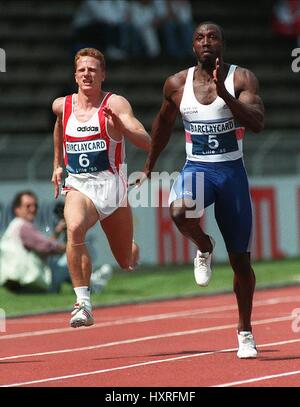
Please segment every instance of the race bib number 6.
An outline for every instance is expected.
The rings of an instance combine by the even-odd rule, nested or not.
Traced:
[[[88,155],[86,154],[81,154],[79,157],[79,165],[84,168],[87,168],[90,164],[90,160],[89,162]]]

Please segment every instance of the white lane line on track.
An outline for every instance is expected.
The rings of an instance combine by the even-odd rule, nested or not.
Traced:
[[[234,382],[217,385],[211,386],[212,387],[231,387],[243,384],[252,383],[260,381],[268,380],[277,378],[281,377],[285,377],[294,375],[298,375],[300,374],[300,370],[296,371],[293,371],[281,373],[270,375],[264,376],[248,379],[243,380]]]
[[[105,327],[137,323],[149,322],[159,320],[183,317],[189,317],[197,315],[207,314],[217,312],[224,312],[234,310],[238,307],[234,303],[233,305],[209,307],[201,309],[190,310],[175,312],[142,316],[138,317],[127,318],[95,324],[88,329],[90,330]],[[69,328],[61,328],[24,332],[13,334],[5,334],[0,336],[0,340],[4,340],[36,336],[47,335],[51,334],[77,332],[74,328],[67,327]],[[273,305],[277,304],[294,302],[299,303],[300,301],[300,296],[289,296],[285,297],[279,297],[263,300],[255,301],[253,305],[255,307]]]
[[[5,384],[0,385],[0,387],[17,387],[36,384],[50,382],[75,378],[94,375],[113,372],[122,370],[141,367],[151,365],[176,361],[215,354],[233,352],[237,350],[237,348],[229,348],[221,350],[205,352],[189,355],[158,360],[138,363],[134,364],[99,370],[88,372],[79,373],[62,376],[52,377],[30,381],[24,382]],[[273,346],[278,346],[287,344],[300,342],[300,339],[296,339],[294,340],[289,340],[277,342],[268,343],[260,345],[259,348]]]
[[[83,347],[75,348],[62,349],[58,350],[27,354],[15,355],[3,357],[0,358],[0,361],[10,360],[15,359],[19,359],[31,357],[53,355],[73,352],[86,351],[110,347],[130,344],[152,340],[163,339],[172,337],[176,337],[188,335],[198,334],[207,332],[218,331],[222,330],[235,328],[237,324],[226,324],[228,325],[215,326],[183,331],[174,332],[162,334],[143,337],[137,338],[133,338],[100,344]],[[291,315],[287,317],[281,317],[261,320],[252,322],[252,325],[260,325],[269,323],[273,323],[285,321],[291,319]]]

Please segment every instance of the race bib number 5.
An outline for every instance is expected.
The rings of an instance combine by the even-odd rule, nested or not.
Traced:
[[[222,154],[230,152],[237,151],[238,147],[237,138],[236,140],[235,131],[227,133],[218,135],[214,134],[206,135],[191,135],[193,147],[192,152],[193,155],[209,155]]]
[[[218,148],[219,146],[219,142],[217,138],[217,135],[209,135],[208,138],[208,145],[210,148],[210,149],[214,150]]]

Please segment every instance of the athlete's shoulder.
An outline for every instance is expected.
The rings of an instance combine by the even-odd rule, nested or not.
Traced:
[[[109,95],[108,103],[111,104],[115,104],[122,103],[128,100],[123,96],[115,93],[108,93]]]
[[[183,88],[185,84],[188,72],[188,69],[185,69],[168,77],[165,82],[164,87],[164,94],[166,98],[172,97],[171,96],[171,95]]]
[[[124,110],[124,108],[128,108],[130,107],[130,103],[129,102],[124,96],[116,94],[111,94],[108,100],[108,104],[111,109],[119,111],[120,110]]]
[[[65,97],[58,97],[53,101],[52,106],[53,113],[57,115],[57,116],[61,116],[63,114],[63,110],[64,106]]]
[[[236,67],[235,76],[235,82],[239,85],[243,87],[248,87],[246,86],[253,85],[258,86],[258,80],[255,74],[249,69],[244,67],[238,66]]]
[[[188,72],[188,68],[177,73],[171,75],[166,79],[165,84],[166,85],[168,84],[169,86],[178,87],[184,85],[187,77]]]

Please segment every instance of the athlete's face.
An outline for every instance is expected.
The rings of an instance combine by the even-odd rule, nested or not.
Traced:
[[[220,58],[222,55],[222,46],[223,48],[222,34],[218,26],[211,24],[206,25],[201,25],[197,27],[194,33],[193,44],[193,48],[196,56],[199,62],[203,64],[208,65],[214,66],[216,58]]]
[[[75,75],[75,79],[78,86],[82,91],[87,92],[93,90],[97,90],[101,89],[102,83],[105,78],[105,73],[101,66],[100,62],[96,58],[88,56],[83,56],[78,59],[77,64]]]
[[[36,216],[37,212],[37,204],[36,200],[33,196],[24,194],[26,195],[22,195],[20,206],[17,208],[15,208],[15,212],[16,216],[26,220],[30,222],[34,222],[33,221]]]

